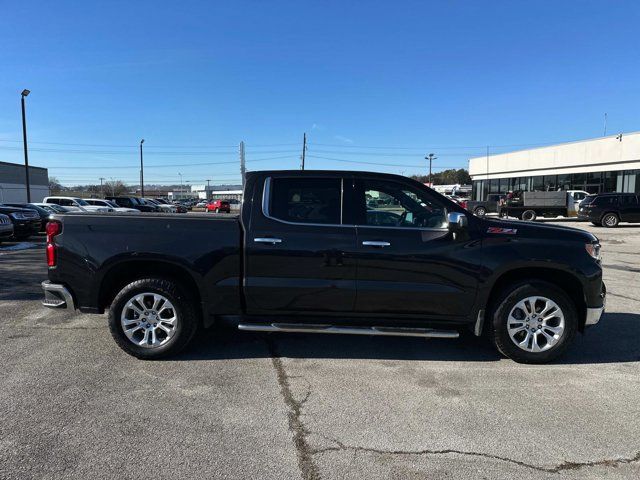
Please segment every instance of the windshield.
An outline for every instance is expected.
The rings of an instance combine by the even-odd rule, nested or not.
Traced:
[[[107,201],[109,200],[105,201],[106,204],[114,208],[119,208],[117,204],[115,202],[111,201]]]
[[[586,196],[583,201],[580,203],[584,205],[592,203],[593,201],[596,197],[595,195],[589,195],[591,196]]]

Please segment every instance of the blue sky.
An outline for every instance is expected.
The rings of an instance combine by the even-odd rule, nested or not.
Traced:
[[[608,114],[608,133],[640,130],[640,1],[518,1],[358,2],[353,1],[229,2],[151,1],[69,2],[1,2],[0,28],[0,160],[22,162],[19,93],[25,87],[32,91],[27,101],[31,164],[47,167],[65,184],[97,183],[100,176],[137,183],[137,142],[145,137],[145,177],[151,183],[179,183],[178,172],[194,184],[211,178],[214,184],[238,181],[237,144],[245,140],[249,169],[298,167],[303,131],[309,135],[308,168],[365,169],[409,174],[425,172],[423,154],[435,152],[437,168],[466,167],[468,157],[483,153],[489,144],[494,152],[514,148],[507,145],[541,144],[601,136],[604,112]]]

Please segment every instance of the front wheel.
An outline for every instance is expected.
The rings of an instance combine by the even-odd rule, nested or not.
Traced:
[[[172,281],[158,278],[144,278],[126,285],[116,296],[112,303],[109,313],[109,325],[111,333],[118,346],[130,355],[143,359],[158,359],[176,354],[188,344],[197,330],[199,319],[195,306],[195,302],[179,285]]]
[[[566,351],[576,333],[578,321],[576,306],[565,292],[554,285],[539,280],[529,283],[521,283],[512,287],[497,302],[493,313],[491,326],[493,343],[501,353],[519,363],[543,364],[554,360]]]
[[[525,210],[522,214],[522,220],[527,221],[535,221],[537,217],[537,215],[535,211],[531,210]]]

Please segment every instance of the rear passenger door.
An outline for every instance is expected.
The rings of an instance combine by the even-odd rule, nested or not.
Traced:
[[[326,176],[273,174],[254,188],[250,224],[245,237],[246,258],[244,283],[248,314],[258,314],[319,312],[326,313],[348,313],[353,311],[356,288],[356,265],[353,256],[356,237],[354,225],[344,225],[342,208],[343,202],[344,181],[341,176]]]

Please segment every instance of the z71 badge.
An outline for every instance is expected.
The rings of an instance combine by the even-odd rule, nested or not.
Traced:
[[[487,233],[492,234],[506,234],[513,235],[517,234],[517,229],[513,228],[490,227],[489,227],[487,230]]]

